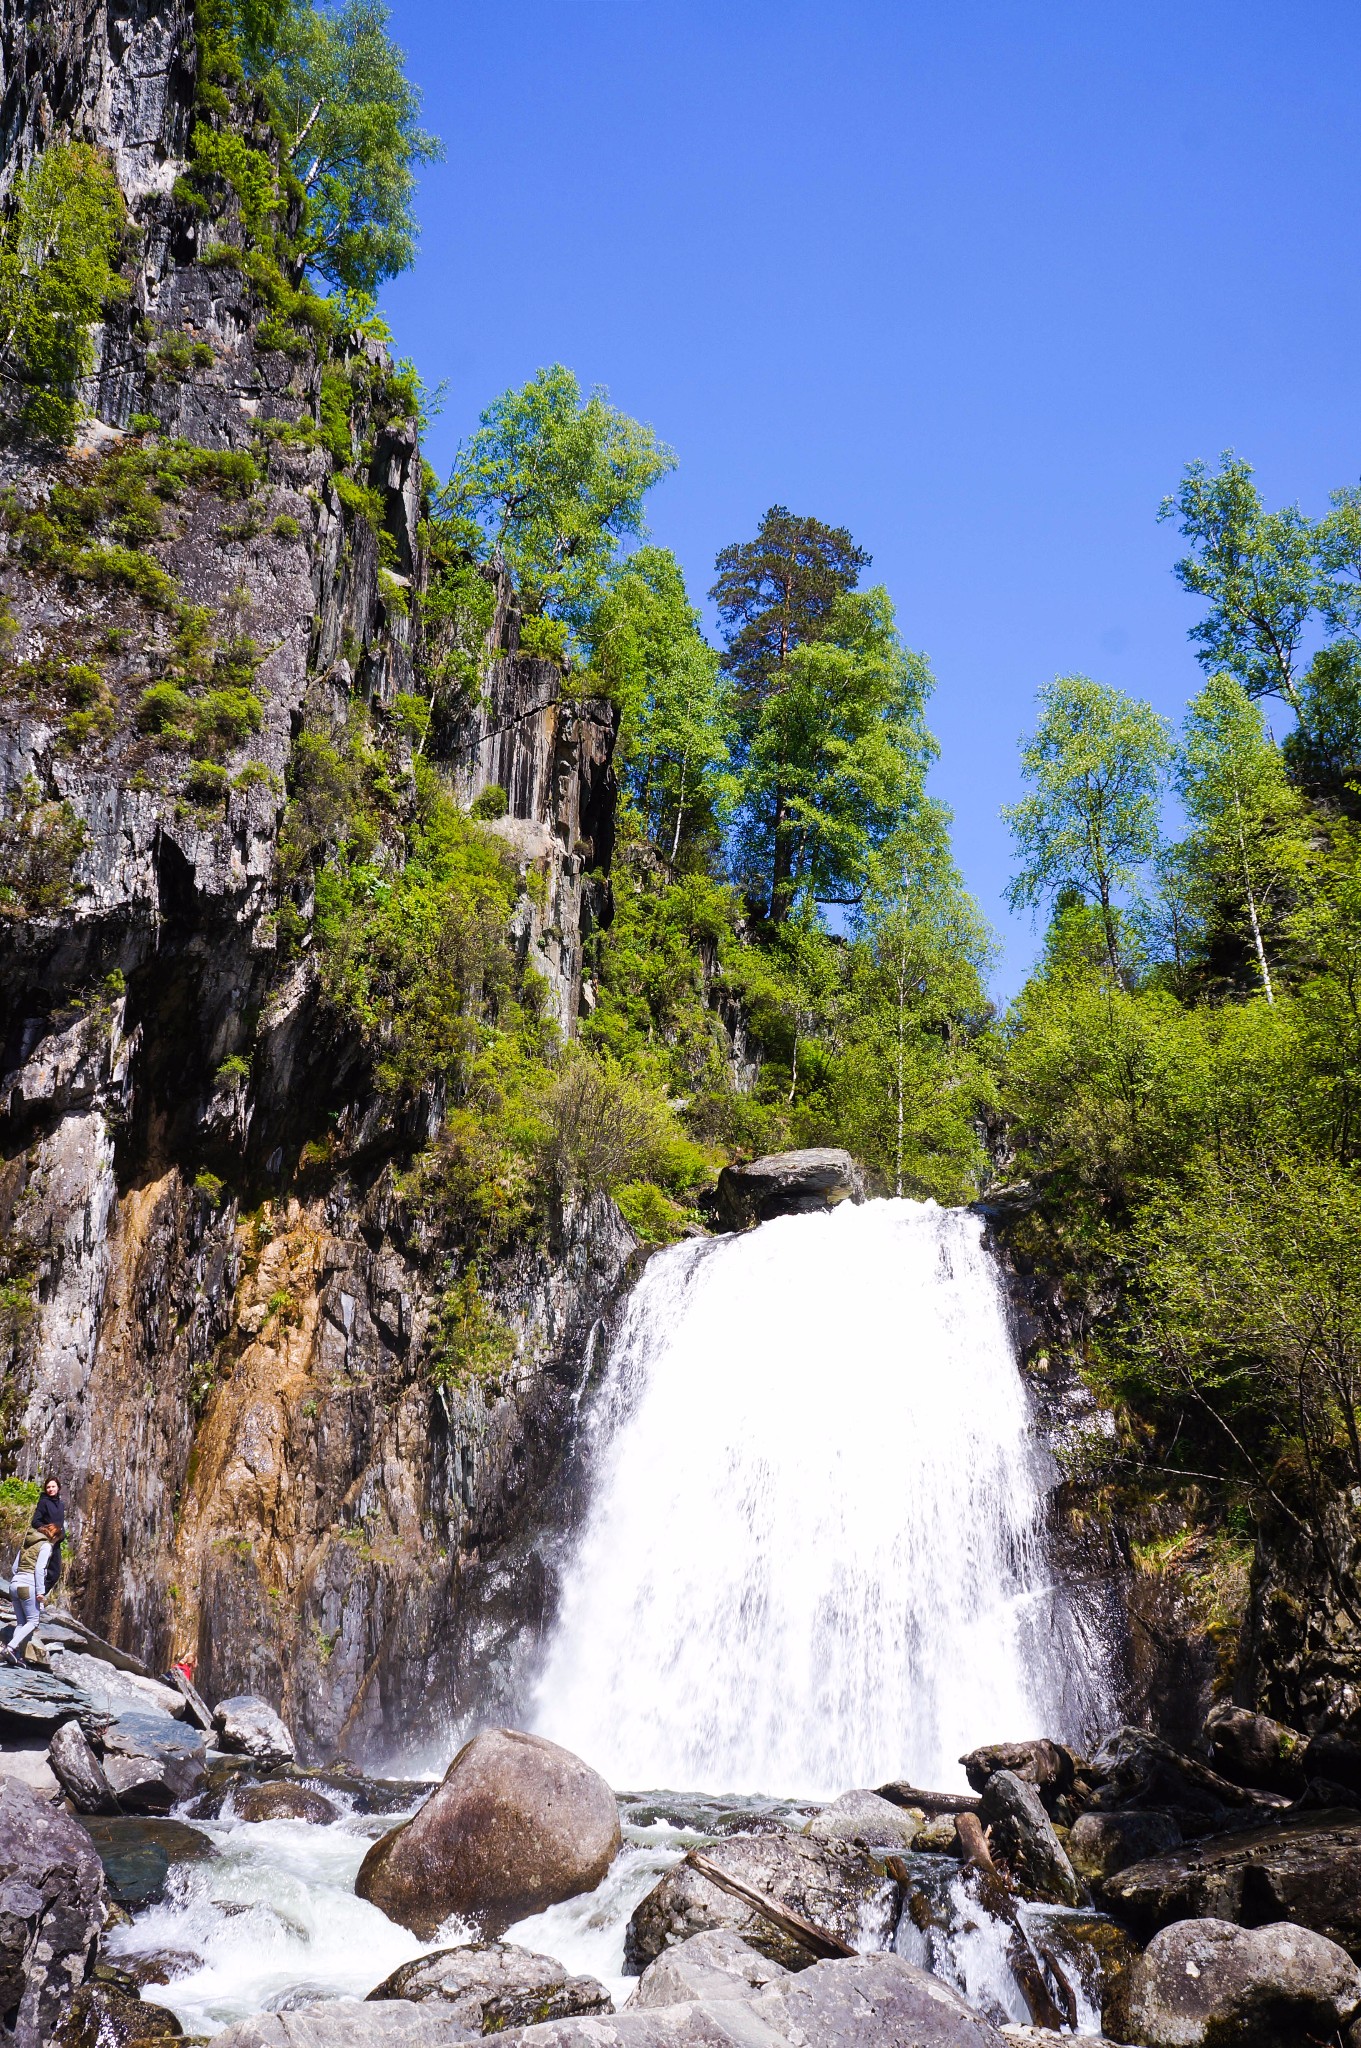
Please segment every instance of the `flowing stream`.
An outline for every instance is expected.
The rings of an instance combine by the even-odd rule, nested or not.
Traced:
[[[754,1812],[800,1824],[811,1802],[897,1777],[945,1788],[963,1783],[958,1757],[980,1741],[1040,1734],[1081,1739],[1102,1710],[1102,1659],[1049,1581],[1039,1534],[1047,1470],[1033,1437],[998,1275],[974,1214],[904,1200],[775,1221],[745,1236],[682,1243],[649,1261],[584,1422],[594,1490],[572,1554],[529,1725],[580,1753],[621,1788],[625,1849],[598,1890],[510,1929],[510,1937],[604,1980],[623,2002],[623,1931],[633,1907],[687,1847],[749,1823]],[[455,1923],[424,1945],[352,1893],[364,1850],[395,1818],[369,1815],[327,1788],[342,1810],[331,1826],[240,1822],[230,1804],[208,1824],[212,1856],[173,1869],[165,1897],[112,1937],[115,1958],[171,1948],[197,1960],[172,1983],[147,1989],[200,2035],[259,2009],[369,1991],[405,1959],[469,1935]],[[1002,2019],[1027,2016],[1006,1962],[1006,1930],[966,1896],[959,1865],[943,1857],[913,1857],[939,1907],[930,1938],[908,1928],[898,1942]],[[1098,2009],[1083,1992],[1079,2027],[1095,2030]],[[1036,1908],[1054,1941],[1063,1915]],[[699,1790],[640,1794],[657,1785]]]
[[[631,1299],[592,1418],[595,1490],[540,1683],[533,1726],[593,1761],[617,1785],[671,1785],[820,1797],[898,1777],[947,1788],[963,1783],[958,1757],[986,1739],[1080,1735],[1100,1681],[1089,1649],[1075,1663],[1072,1618],[1051,1590],[1038,1537],[1045,1471],[1032,1439],[998,1274],[974,1214],[906,1200],[778,1219],[747,1235],[686,1243],[652,1258]]]

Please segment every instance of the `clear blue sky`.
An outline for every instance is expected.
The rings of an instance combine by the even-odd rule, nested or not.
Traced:
[[[1037,941],[1003,906],[1010,845],[997,809],[1017,794],[1016,747],[1042,680],[1081,669],[1179,714],[1199,675],[1185,636],[1196,611],[1169,574],[1177,536],[1154,517],[1185,461],[1233,445],[1256,465],[1265,495],[1322,511],[1329,490],[1361,475],[1361,286],[1357,263],[1361,13],[1354,1],[992,4],[970,0],[393,0],[393,22],[448,158],[422,179],[420,262],[384,296],[400,349],[449,391],[428,452],[440,472],[491,396],[560,359],[675,446],[681,467],[652,497],[653,534],[677,551],[698,598],[719,545],[748,536],[772,501],[851,527],[895,598],[905,639],[929,653],[939,680],[932,721],[943,750],[933,786],[954,808],[960,865],[1006,945],[997,993],[1016,988]]]

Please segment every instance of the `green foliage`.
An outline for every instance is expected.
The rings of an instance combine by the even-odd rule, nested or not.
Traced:
[[[282,136],[284,153],[305,198],[300,253],[309,266],[344,293],[371,294],[414,261],[416,230],[412,207],[416,170],[442,156],[441,144],[419,127],[420,95],[405,74],[405,58],[388,36],[389,9],[378,0],[348,0],[333,10],[302,4],[280,7],[248,68],[269,101]]]
[[[792,514],[779,504],[766,511],[754,541],[723,547],[716,559],[717,580],[710,593],[726,632],[726,667],[739,685],[744,737],[749,740],[766,694],[796,648],[825,636],[837,602],[853,590],[872,557],[857,546],[846,529]]]
[[[541,1105],[545,1129],[541,1156],[556,1189],[564,1199],[610,1191],[624,1183],[650,1179],[671,1183],[702,1175],[704,1158],[685,1138],[659,1090],[641,1075],[581,1048],[570,1047],[543,1094]]]
[[[72,901],[74,868],[88,840],[87,827],[67,800],[48,800],[36,780],[30,775],[19,788],[10,790],[0,802],[0,919],[21,920],[57,917]]]
[[[1148,706],[1083,676],[1060,677],[1040,691],[1041,719],[1035,735],[1022,746],[1021,767],[1032,792],[1018,804],[1004,808],[1022,864],[1007,893],[1013,908],[1056,905],[1067,895],[1093,901],[1098,908],[1111,973],[1120,973],[1120,891],[1129,889],[1159,846],[1159,801],[1173,750],[1166,723]]]
[[[0,374],[8,408],[23,430],[45,441],[70,442],[81,412],[78,385],[94,368],[92,329],[110,299],[127,291],[116,270],[125,223],[125,209],[114,171],[87,143],[54,143],[14,182],[11,209],[0,233]]]
[[[515,1358],[515,1339],[510,1327],[486,1304],[475,1265],[470,1264],[443,1296],[427,1340],[426,1369],[435,1386],[446,1392],[462,1392],[475,1382],[490,1387],[498,1385]]]
[[[470,807],[470,817],[482,821],[493,821],[507,816],[509,805],[507,793],[502,785],[494,783],[487,785],[477,796]]]
[[[626,541],[643,535],[642,501],[648,490],[674,466],[674,456],[649,429],[616,410],[599,389],[583,399],[576,376],[560,365],[539,372],[522,390],[505,392],[482,415],[477,432],[461,450],[439,506],[465,548],[478,556],[498,555],[504,560],[528,614],[545,613],[584,637],[607,576]]]
[[[286,541],[293,541],[299,538],[302,530],[299,521],[292,514],[283,513],[276,515],[270,530],[276,538]]]

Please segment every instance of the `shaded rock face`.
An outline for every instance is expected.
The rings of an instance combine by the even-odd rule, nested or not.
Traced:
[[[554,1594],[536,1539],[564,1463],[573,1396],[636,1242],[603,1198],[553,1222],[546,1242],[516,1247],[482,1272],[488,1301],[517,1334],[516,1372],[504,1387],[435,1394],[422,1369],[423,1346],[442,1293],[428,1227],[398,1194],[395,1170],[440,1127],[438,1090],[398,1109],[376,1098],[361,1049],[326,1011],[312,961],[280,957],[278,840],[291,745],[305,723],[338,731],[355,699],[383,706],[419,679],[418,609],[386,602],[375,535],[340,501],[324,450],[255,433],[315,416],[321,365],[261,345],[249,284],[232,265],[202,260],[221,227],[173,196],[189,144],[196,68],[190,0],[114,0],[94,8],[0,0],[0,186],[49,138],[80,134],[111,154],[140,237],[128,300],[110,310],[88,396],[96,418],[66,473],[95,474],[99,450],[140,411],[207,449],[253,450],[265,476],[248,520],[210,488],[186,488],[153,554],[191,605],[239,617],[265,654],[253,679],[263,723],[226,758],[230,786],[214,808],[185,800],[182,766],[151,766],[135,715],[155,627],[127,592],[69,588],[5,552],[0,587],[19,627],[16,658],[87,635],[122,637],[123,653],[101,656],[116,715],[107,744],[64,748],[58,711],[16,691],[0,699],[0,799],[32,779],[86,830],[62,912],[2,922],[0,948],[0,1277],[32,1283],[32,1313],[0,1326],[0,1369],[17,1395],[15,1439],[1,1448],[26,1476],[54,1467],[65,1479],[77,1544],[67,1582],[79,1614],[156,1671],[185,1656],[210,1697],[256,1692],[285,1716],[307,1760],[391,1758],[400,1741],[447,1740],[448,1701],[483,1719],[506,1713]],[[500,837],[523,882],[512,938],[549,986],[549,1009],[569,1034],[590,1000],[582,967],[590,933],[609,920],[615,789],[611,706],[564,695],[556,667],[519,655],[514,607],[503,579],[483,696],[433,735],[427,752],[466,801],[495,780],[510,794]],[[399,573],[421,594],[420,448],[413,424],[357,417]],[[153,350],[170,330],[211,348],[213,364],[181,377],[157,369]],[[0,452],[0,482],[41,499],[60,465]],[[321,1139],[330,1163],[296,1180],[299,1158]]]
[[[1021,1890],[1030,1896],[1072,1906],[1079,1903],[1083,1893],[1077,1877],[1046,1813],[1036,1788],[1005,1768],[988,1777],[980,1802],[980,1815],[987,1826],[993,1850],[1005,1860]]]
[[[862,1850],[781,1832],[728,1836],[705,1850],[710,1860],[782,1905],[853,1946],[876,1939],[890,1941],[897,1911],[897,1889],[873,1858]],[[625,1936],[625,1969],[640,1973],[674,1944],[717,1929],[732,1931],[759,1953],[791,1970],[806,1970],[811,1958],[805,1949],[684,1863],[666,1874],[634,1910]]]
[[[713,1208],[715,1227],[724,1231],[739,1231],[782,1215],[812,1213],[828,1210],[845,1200],[861,1203],[866,1197],[862,1171],[849,1153],[836,1148],[812,1148],[764,1157],[747,1164],[725,1167],[719,1177]]]
[[[608,2013],[614,2009],[606,1988],[592,1977],[572,1975],[552,1959],[509,1943],[479,1943],[426,1956],[401,1967],[370,1994],[370,2000],[404,2000],[434,2004],[441,2015],[464,2026],[471,2038],[578,2014]]]
[[[1154,1810],[1111,1813],[1090,1812],[1080,1816],[1071,1829],[1068,1844],[1070,1859],[1081,1878],[1092,1883],[1114,1874],[1132,1864],[1153,1858],[1178,1846],[1182,1838],[1179,1824],[1171,1812]]]
[[[356,1892],[428,1941],[454,1912],[494,1938],[517,1920],[597,1886],[621,1845],[617,1803],[607,1783],[578,1758],[545,1739],[511,1730],[491,1730],[475,1737],[456,1755],[442,1783],[416,1815],[377,1842],[365,1858],[356,1880]]]
[[[1286,1919],[1323,1935],[1361,1960],[1361,1814],[1347,1813],[1335,1816],[1321,1815],[1280,1827],[1249,1829],[1214,1837],[1121,1870],[1106,1880],[1102,1891],[1108,1907],[1144,1937],[1171,1923],[1192,1917],[1230,1920],[1251,1928]]]
[[[106,1893],[100,1861],[83,1827],[11,1780],[0,1779],[0,2017],[0,2041],[16,2048],[46,2048],[72,1998],[86,1980],[104,1918]]]
[[[1333,2040],[1361,2008],[1361,1973],[1342,1949],[1309,1930],[1280,1922],[1250,1931],[1216,1918],[1176,1923],[1160,1932],[1132,1967],[1120,1998],[1118,2013],[1106,2021],[1118,2040],[1142,2044],[1144,2048],[1312,2048],[1320,2041]]]

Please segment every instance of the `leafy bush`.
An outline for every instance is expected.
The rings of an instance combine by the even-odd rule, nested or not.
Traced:
[[[186,784],[186,791],[196,802],[207,805],[219,802],[225,797],[229,786],[226,770],[216,762],[201,759],[192,762]]]
[[[276,538],[287,541],[297,540],[301,533],[300,523],[292,514],[282,513],[275,517],[271,530]]]
[[[195,709],[194,701],[186,692],[174,684],[164,681],[148,686],[140,699],[137,712],[137,724],[143,732],[152,735],[186,740]]]
[[[497,783],[491,783],[481,790],[470,807],[470,816],[478,820],[491,821],[506,817],[509,807],[508,794],[503,786]]]
[[[487,1306],[475,1266],[469,1264],[453,1287],[444,1294],[427,1342],[426,1367],[433,1384],[446,1391],[464,1391],[474,1380],[489,1386],[499,1382],[515,1357],[515,1339],[510,1327]]]
[[[0,806],[0,918],[21,919],[53,917],[65,909],[71,900],[75,865],[88,839],[87,829],[68,801],[48,801],[36,780],[30,776],[18,790],[9,792]]]
[[[210,752],[225,753],[242,744],[251,733],[259,730],[263,717],[263,706],[259,698],[244,688],[234,686],[210,691],[196,702],[193,711],[193,741]]]
[[[91,325],[99,319],[109,298],[127,293],[115,270],[126,216],[115,172],[88,144],[75,142],[49,145],[35,164],[14,181],[14,206],[0,233],[0,374],[10,408],[25,431],[60,444],[71,440],[80,411],[77,387],[94,365]]]

